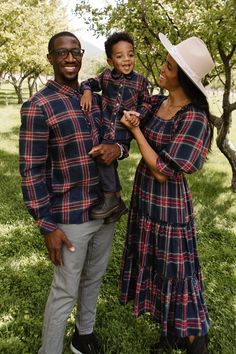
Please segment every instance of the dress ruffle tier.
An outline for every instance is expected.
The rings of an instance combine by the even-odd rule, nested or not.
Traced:
[[[121,302],[124,304],[130,300],[134,300],[134,314],[136,317],[148,311],[162,326],[163,335],[167,335],[167,328],[170,326],[175,328],[176,334],[181,337],[205,335],[209,327],[209,320],[207,311],[204,300],[204,292],[201,272],[198,259],[196,245],[194,220],[185,225],[169,225],[165,223],[158,223],[139,215],[133,210],[130,215],[129,220],[129,227],[126,245],[123,258],[121,278]]]

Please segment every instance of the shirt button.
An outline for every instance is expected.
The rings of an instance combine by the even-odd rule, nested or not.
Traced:
[[[116,106],[119,106],[119,103],[117,103]]]

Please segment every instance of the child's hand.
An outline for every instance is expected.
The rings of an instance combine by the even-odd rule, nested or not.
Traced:
[[[140,118],[137,116],[133,114],[130,114],[128,118],[129,123],[134,126],[139,126],[140,122]]]
[[[122,118],[121,119],[121,123],[125,125],[131,131],[139,126],[139,116],[140,114],[134,111],[124,111],[124,114]]]
[[[90,90],[85,90],[81,98],[81,106],[82,110],[86,110],[86,111],[90,112],[92,107],[92,94]]]
[[[124,114],[127,121],[133,126],[139,126],[140,122],[140,117],[139,119],[140,114],[138,112],[132,111],[124,111]]]

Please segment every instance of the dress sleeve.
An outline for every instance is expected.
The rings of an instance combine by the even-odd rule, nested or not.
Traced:
[[[20,167],[20,172],[22,179],[22,192],[25,205],[29,212],[33,217],[38,225],[42,234],[47,234],[57,229],[57,225],[52,216],[50,210],[50,203],[49,192],[46,183],[46,166],[48,154],[48,140],[49,134],[48,127],[45,121],[45,117],[40,107],[32,102],[28,101],[23,104],[21,111],[20,142],[19,141]]]
[[[193,110],[188,111],[183,113],[174,125],[172,140],[167,146],[158,153],[157,166],[158,170],[169,177],[175,176],[175,173],[182,172],[190,174],[193,173],[202,168],[204,162],[206,158],[209,149],[211,132],[209,124],[206,115],[202,112],[197,112]]]

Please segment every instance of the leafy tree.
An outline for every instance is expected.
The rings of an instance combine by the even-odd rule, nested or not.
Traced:
[[[229,134],[232,116],[232,112],[236,110],[236,102],[230,102],[230,93],[235,87],[234,81],[236,57],[236,0],[197,0],[193,2],[186,0],[117,0],[114,8],[109,4],[103,9],[91,7],[88,1],[84,0],[75,8],[78,15],[83,17],[92,30],[97,34],[107,35],[115,30],[126,30],[134,36],[138,61],[137,70],[148,76],[153,87],[157,86],[158,69],[163,59],[163,49],[158,38],[159,31],[165,33],[172,42],[176,43],[190,36],[195,35],[203,39],[207,45],[214,59],[216,66],[215,70],[205,79],[205,85],[217,78],[222,88],[222,112],[220,116],[211,115],[212,121],[217,131],[216,143],[218,147],[228,160],[232,169],[231,187],[236,192],[236,149],[229,139]]]
[[[13,38],[17,30],[15,26],[15,20],[17,19],[18,15],[18,9],[19,3],[18,1],[10,0],[6,1],[4,0],[0,0],[1,13],[0,20],[0,47],[1,47],[8,41]]]
[[[8,81],[14,86],[18,99],[18,103],[23,103],[22,92],[22,85],[25,79],[28,78],[29,93],[32,94],[35,81],[40,74],[48,71],[48,64],[46,59],[47,45],[49,37],[55,33],[67,27],[67,20],[62,7],[60,0],[43,0],[39,1],[33,0],[26,0],[22,1],[18,0],[13,2],[11,1],[1,1],[4,8],[6,18],[0,20],[5,23],[0,32],[0,43],[1,47],[0,62],[0,71],[8,74]]]

